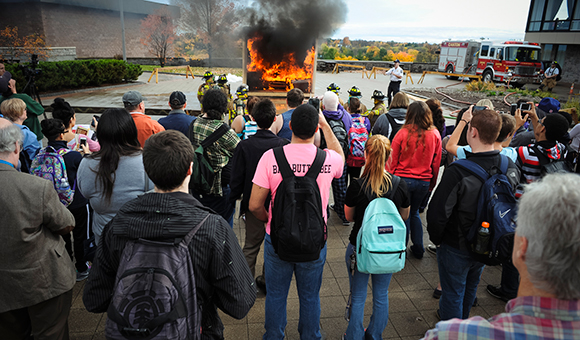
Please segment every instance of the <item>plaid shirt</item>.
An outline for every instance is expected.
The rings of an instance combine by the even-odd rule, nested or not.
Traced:
[[[209,162],[213,168],[216,175],[214,181],[210,194],[213,195],[222,196],[222,185],[221,181],[222,169],[229,161],[232,157],[235,149],[240,140],[235,131],[230,129],[215,143],[205,149],[209,158]],[[193,145],[195,150],[200,145],[202,141],[221,126],[224,122],[220,120],[214,120],[202,117],[200,117],[193,122]]]
[[[506,312],[495,316],[487,320],[478,316],[466,320],[454,319],[437,323],[436,328],[428,331],[424,339],[471,339],[485,340],[492,339],[524,339],[529,340],[580,339],[580,301],[566,300],[529,296],[523,296],[509,301],[506,306]]]

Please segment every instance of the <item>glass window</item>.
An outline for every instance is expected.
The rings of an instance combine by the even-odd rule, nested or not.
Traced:
[[[552,59],[552,55],[553,45],[551,44],[545,44],[542,49],[542,60],[550,60]]]
[[[510,61],[529,62],[535,62],[540,60],[540,49],[536,48],[522,47],[512,47],[505,47],[505,59]]]
[[[489,56],[492,58],[496,57],[495,56],[495,48],[491,48],[490,53],[489,51]]]
[[[576,20],[572,21],[570,28],[571,31],[580,31],[580,20]],[[580,8],[580,5],[579,6]]]
[[[547,3],[546,10],[546,14],[544,20],[547,21],[552,21],[556,19],[557,15],[556,15],[559,11],[561,7],[563,0],[548,0]]]
[[[545,3],[545,0],[534,0],[533,3],[532,7],[530,21],[541,21],[542,19],[543,12]]]
[[[481,50],[480,56],[484,57],[488,56],[489,49],[489,45],[482,45]]]
[[[563,66],[566,53],[567,45],[559,45],[557,50],[555,60],[562,66]]]
[[[579,2],[575,0],[570,0],[568,1],[572,2],[576,1],[576,7],[574,11],[573,19],[580,19],[580,2]],[[569,9],[571,8],[569,5]]]
[[[503,50],[502,48],[498,48],[496,58],[502,60],[503,58]]]

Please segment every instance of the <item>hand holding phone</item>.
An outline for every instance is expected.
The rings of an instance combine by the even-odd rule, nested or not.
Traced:
[[[473,111],[482,111],[487,109],[487,107],[485,106],[474,106],[473,109]]]
[[[530,111],[531,109],[531,104],[527,103],[521,103],[519,108],[521,109],[519,110],[526,111]]]

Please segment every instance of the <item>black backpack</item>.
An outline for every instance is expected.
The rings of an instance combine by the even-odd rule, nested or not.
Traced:
[[[400,124],[395,121],[394,117],[393,117],[387,113],[385,113],[386,116],[390,124],[391,128],[391,132],[388,138],[392,144],[393,139],[397,133],[401,128],[403,125],[404,124]]]
[[[303,177],[296,176],[288,163],[282,147],[273,149],[277,164],[283,178],[277,189],[272,210],[272,216],[270,234],[273,247],[280,259],[289,262],[305,262],[317,260],[326,241],[327,235],[327,228],[322,214],[323,210],[319,187],[316,181],[326,158],[326,153],[318,148],[315,159],[308,171]]]
[[[349,153],[349,147],[350,147],[349,143],[348,132],[345,127],[344,122],[341,120],[343,119],[335,120],[328,118],[327,117],[327,121],[332,131],[341,145],[345,159]],[[326,138],[322,132],[321,135],[321,143],[320,148],[323,149],[327,148]]]
[[[562,156],[557,160],[552,160],[549,158],[535,146],[533,148],[541,166],[541,173],[543,178],[546,174],[561,173],[569,173],[573,172],[572,167],[566,159],[565,154],[567,149],[558,147]]]
[[[205,194],[209,194],[213,185],[215,176],[215,172],[210,162],[205,149],[213,144],[226,133],[229,129],[228,125],[224,123],[210,135],[203,140],[195,150],[195,159],[193,163],[193,171],[189,185],[190,189],[201,195]],[[195,120],[189,126],[188,136],[193,145],[194,142],[193,135],[193,127]]]

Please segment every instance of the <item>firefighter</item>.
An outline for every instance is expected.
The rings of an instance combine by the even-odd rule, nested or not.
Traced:
[[[362,94],[360,90],[357,86],[352,86],[352,88],[348,91],[349,97],[349,99],[346,104],[346,108],[350,106],[350,99],[352,98],[356,98],[360,100],[362,99]],[[367,108],[361,101],[360,106],[361,111],[360,112],[364,114],[365,113],[367,112]]]
[[[236,111],[234,109],[234,105],[233,100],[230,89],[230,85],[228,84],[228,80],[226,74],[221,74],[217,79],[217,86],[214,87],[216,87],[222,91],[226,96],[228,100],[227,110],[228,112],[228,118],[231,125],[231,121],[232,122],[236,115]]]
[[[234,115],[244,115],[248,114],[247,110],[246,109],[246,104],[248,97],[249,87],[245,84],[241,84],[236,91],[236,98],[234,102],[235,110],[236,114]]]
[[[548,87],[546,88],[547,91],[551,92],[554,87],[556,86],[557,82],[558,75],[560,74],[560,70],[557,66],[557,61],[553,61],[551,64],[550,68],[547,69],[544,73],[544,78],[540,86],[537,90],[538,91],[544,91],[544,86]]]
[[[378,117],[383,114],[387,112],[387,108],[384,102],[386,98],[382,91],[379,90],[375,90],[371,98],[374,99],[374,106],[371,110],[366,112],[366,116],[369,118],[371,125],[371,130],[374,125]]]
[[[345,103],[344,102],[340,97],[340,88],[336,83],[332,83],[327,87],[327,91],[329,91],[334,92],[337,96],[339,100],[339,104],[345,107]]]
[[[209,89],[213,88],[215,82],[214,79],[213,73],[210,71],[206,71],[203,76],[204,82],[204,83],[199,86],[197,96],[199,102],[201,106],[201,104],[203,96]]]

